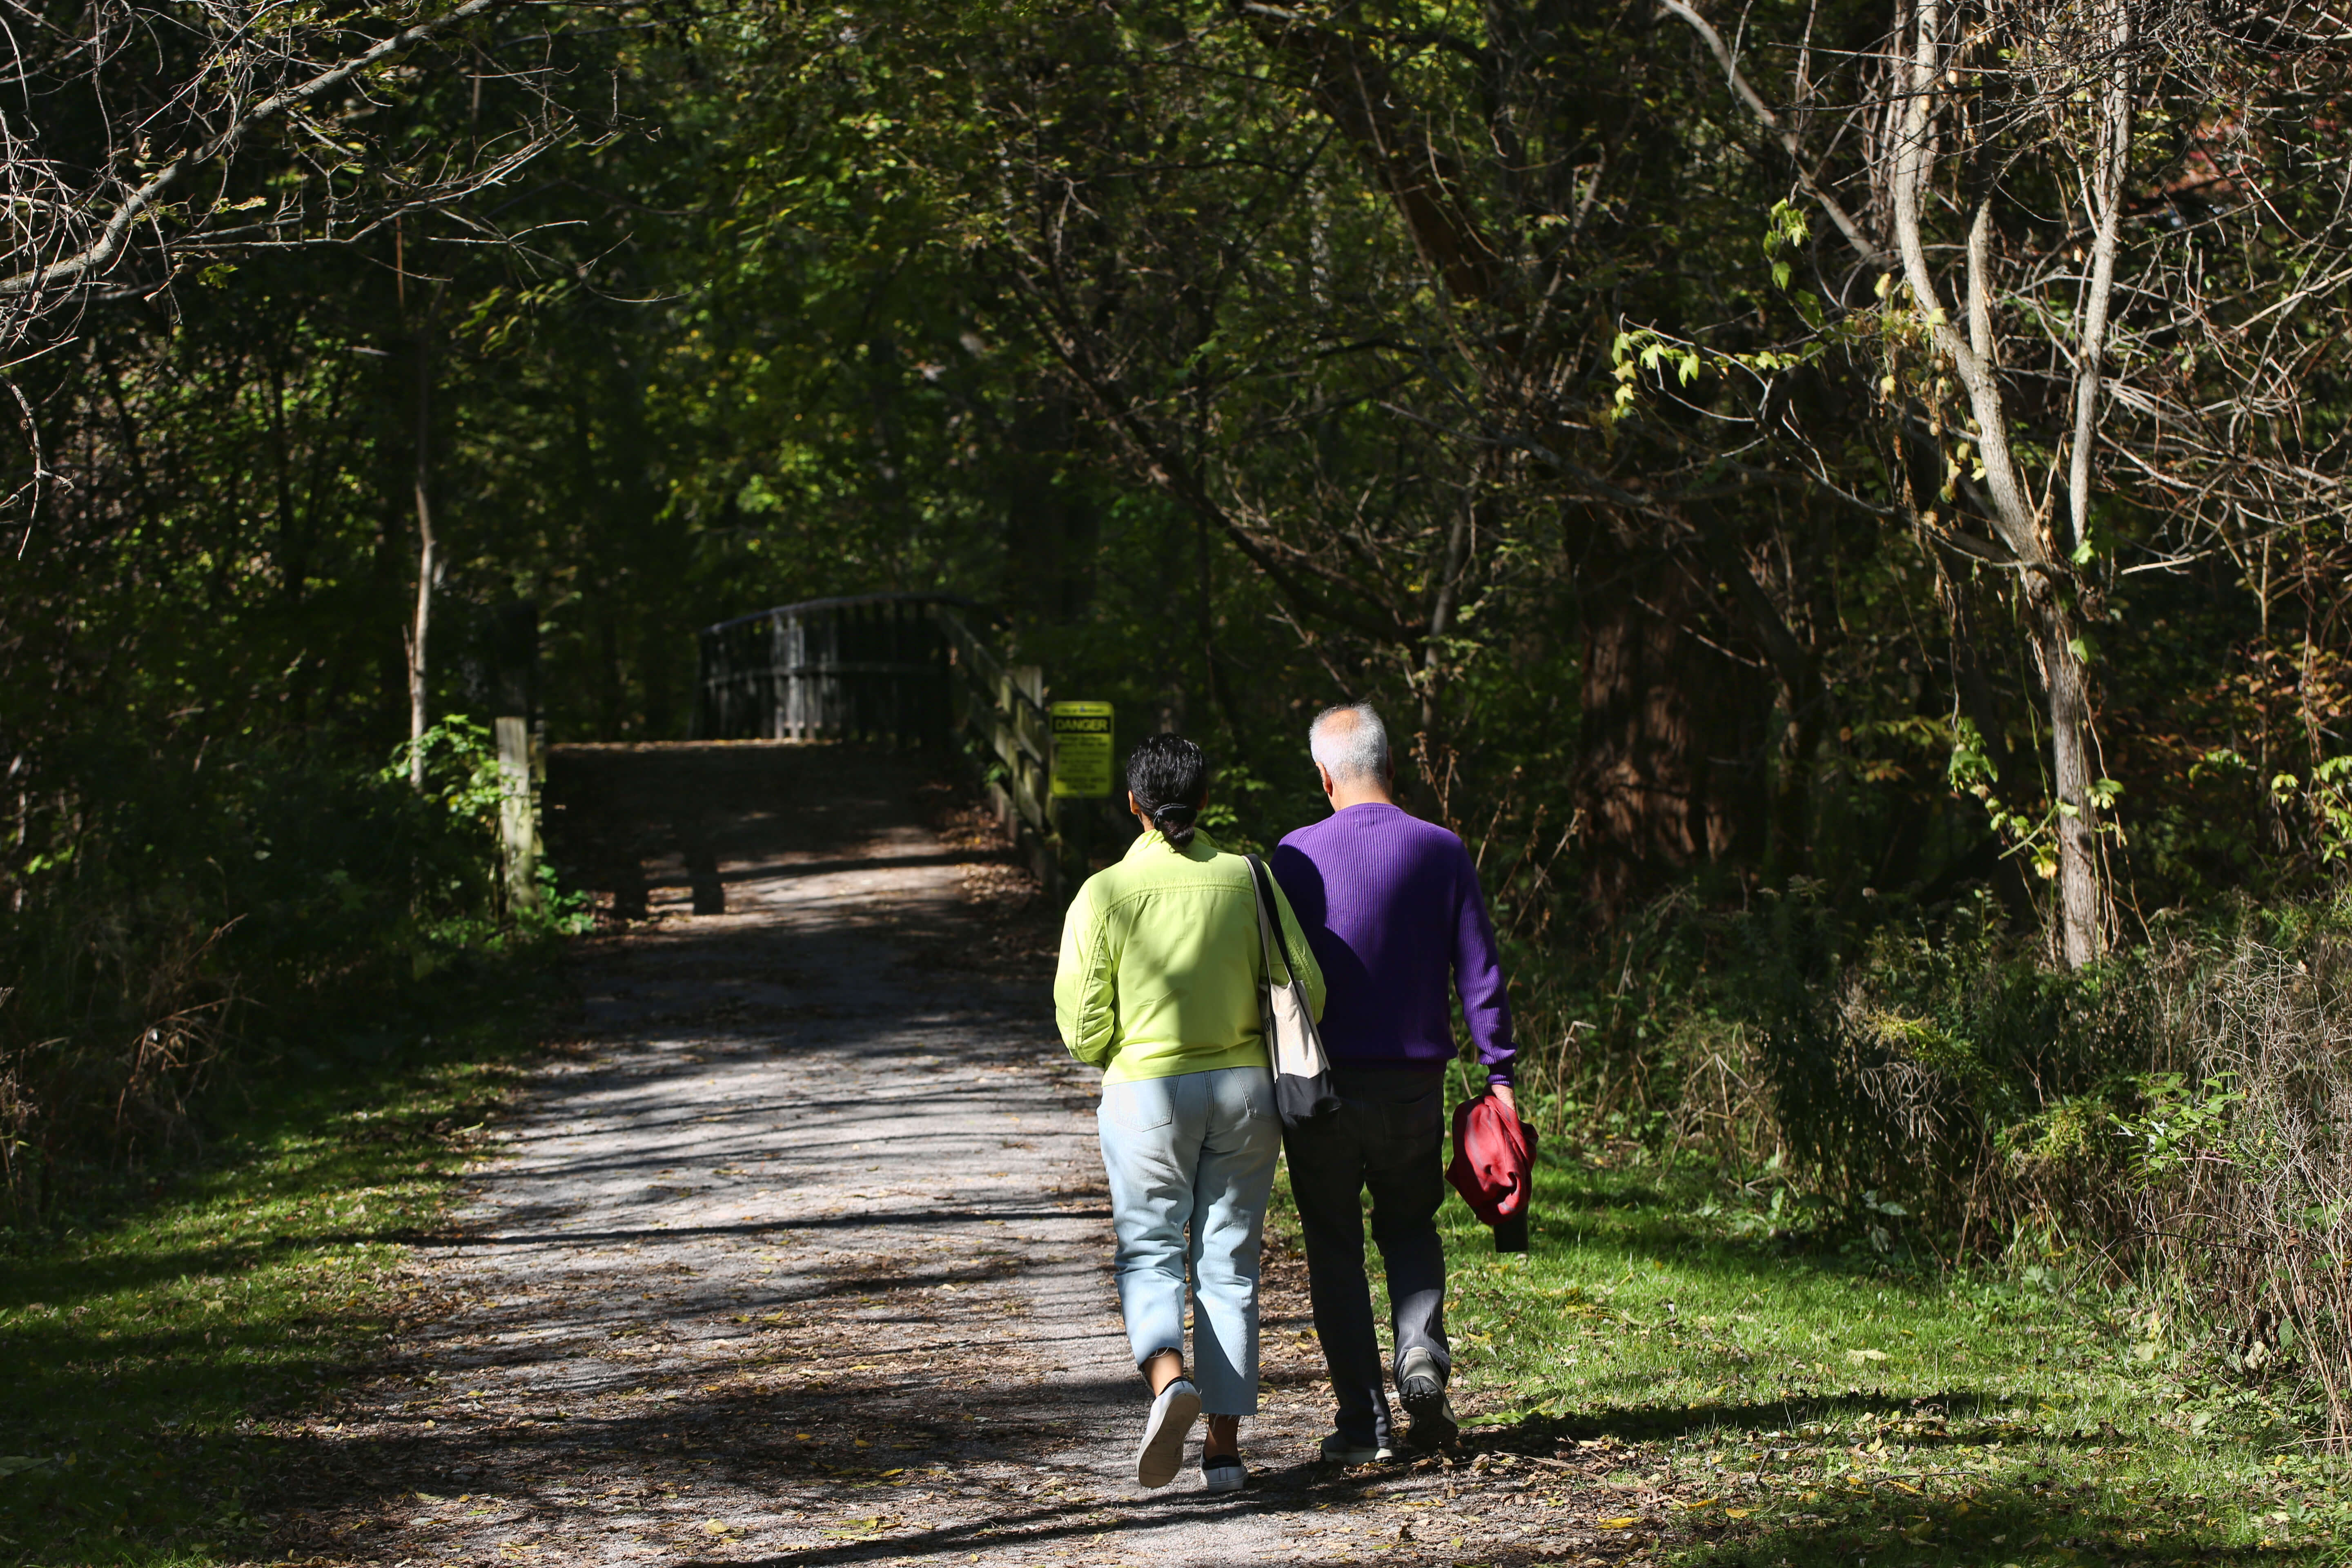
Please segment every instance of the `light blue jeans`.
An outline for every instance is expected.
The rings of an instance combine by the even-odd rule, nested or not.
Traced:
[[[1162,1350],[1182,1351],[1188,1270],[1193,1303],[1193,1354],[1187,1361],[1208,1415],[1244,1415],[1256,1411],[1259,1350],[1258,1280],[1262,1229],[1282,1140],[1270,1071],[1251,1066],[1106,1085],[1098,1112],[1100,1142],[1111,1194],[1117,1247],[1116,1273],[1122,1312],[1139,1367]]]

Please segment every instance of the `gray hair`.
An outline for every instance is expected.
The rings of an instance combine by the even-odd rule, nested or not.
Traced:
[[[1311,756],[1338,782],[1385,779],[1391,764],[1391,747],[1382,721],[1370,702],[1336,705],[1318,713],[1308,730]]]

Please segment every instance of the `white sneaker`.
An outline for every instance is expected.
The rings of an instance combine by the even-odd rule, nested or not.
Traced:
[[[1202,1400],[1197,1388],[1189,1378],[1180,1377],[1167,1384],[1152,1403],[1137,1458],[1137,1480],[1143,1488],[1155,1489],[1168,1486],[1181,1470],[1185,1441],[1201,1411]]]
[[[1213,1493],[1238,1491],[1244,1488],[1247,1478],[1246,1468],[1237,1457],[1230,1456],[1203,1457],[1202,1465],[1205,1490]]]

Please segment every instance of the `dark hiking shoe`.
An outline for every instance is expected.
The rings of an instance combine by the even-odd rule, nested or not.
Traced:
[[[1459,1431],[1435,1359],[1426,1350],[1416,1348],[1406,1352],[1398,1368],[1398,1385],[1401,1402],[1409,1419],[1408,1441],[1416,1450],[1430,1451],[1448,1447],[1456,1440]]]
[[[1352,1444],[1337,1432],[1325,1436],[1321,1442],[1320,1457],[1326,1462],[1352,1466],[1379,1462],[1387,1463],[1395,1458],[1393,1449],[1384,1446],[1362,1446]]]

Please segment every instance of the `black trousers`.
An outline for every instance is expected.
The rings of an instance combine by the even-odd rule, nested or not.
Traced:
[[[1417,1347],[1432,1352],[1442,1377],[1450,1372],[1450,1354],[1444,1331],[1444,1258],[1434,1219],[1443,1199],[1444,1070],[1334,1068],[1332,1079],[1342,1107],[1302,1127],[1286,1130],[1285,1145],[1309,1267],[1314,1320],[1338,1403],[1337,1431],[1353,1447],[1391,1446],[1392,1428],[1366,1270],[1362,1196],[1370,1192],[1372,1237],[1381,1252],[1389,1290],[1395,1357]]]

